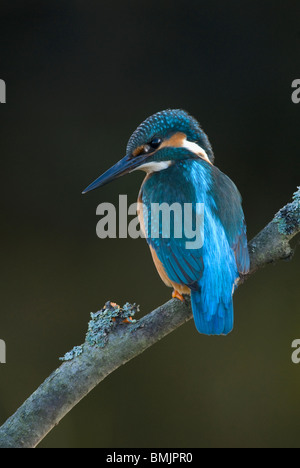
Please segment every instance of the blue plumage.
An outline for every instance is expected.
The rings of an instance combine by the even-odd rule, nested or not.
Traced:
[[[247,251],[244,247],[243,215],[240,209],[240,197],[233,183],[215,167],[199,158],[181,161],[168,169],[168,184],[166,184],[164,171],[157,172],[147,179],[141,189],[141,198],[148,212],[148,233],[151,233],[151,205],[163,201],[171,205],[175,201],[183,207],[185,203],[193,203],[194,209],[197,203],[204,203],[204,242],[202,247],[198,249],[186,249],[187,238],[183,235],[179,240],[173,237],[169,239],[163,239],[160,232],[159,238],[148,237],[147,241],[153,247],[169,278],[172,282],[186,285],[191,291],[192,307],[196,326],[199,332],[212,335],[227,334],[233,329],[233,314],[232,295],[234,284],[239,277],[238,266],[235,257],[235,248],[239,253],[239,259],[241,256],[244,271],[243,259],[248,258]],[[219,190],[221,180],[225,185],[231,184],[231,197],[228,200],[228,195],[212,197]],[[234,228],[230,222],[234,217],[238,222]],[[223,223],[218,215],[222,212]],[[215,185],[217,176],[219,185]],[[226,230],[227,223],[231,228]],[[233,201],[232,193],[236,193]]]
[[[88,187],[87,191],[97,188],[122,175],[137,169],[144,170],[147,174],[139,195],[139,201],[142,207],[139,212],[140,220],[146,232],[146,237],[157,269],[164,282],[179,294],[191,293],[191,301],[195,324],[199,332],[208,335],[226,335],[233,330],[233,296],[240,274],[246,274],[250,267],[245,221],[239,192],[234,184],[229,178],[213,165],[214,159],[212,148],[207,137],[196,120],[183,110],[166,110],[158,113],[150,117],[138,127],[129,140],[125,157]],[[155,219],[153,214],[163,202],[169,209],[169,223],[165,231],[162,215]],[[190,230],[186,233],[185,210],[189,204],[191,217]],[[195,241],[191,237],[191,232],[195,233]],[[202,219],[202,223],[198,224],[198,219]]]

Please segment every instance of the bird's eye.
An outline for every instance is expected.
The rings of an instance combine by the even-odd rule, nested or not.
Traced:
[[[162,141],[160,138],[153,138],[150,143],[151,148],[156,149],[159,147]]]
[[[137,148],[135,151],[135,152],[134,156],[142,154],[152,153],[151,152],[159,147],[162,141],[163,140],[157,137],[155,138],[153,138],[149,143]]]

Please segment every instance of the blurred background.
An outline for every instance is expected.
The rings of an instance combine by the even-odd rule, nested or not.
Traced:
[[[96,208],[100,202],[118,203],[118,194],[128,194],[129,203],[134,203],[144,174],[137,172],[84,197],[80,192],[100,174],[124,155],[128,138],[139,123],[151,114],[169,107],[186,109],[200,121],[214,148],[217,166],[234,180],[243,195],[249,238],[254,236],[292,196],[299,184],[299,135],[300,107],[291,102],[291,82],[300,77],[300,14],[298,1],[273,2],[244,1],[242,6],[235,1],[151,1],[28,1],[0,2],[0,77],[7,83],[7,105],[0,105],[1,203],[1,293],[0,336],[7,344],[7,364],[0,366],[0,425],[4,422],[59,364],[58,357],[84,341],[90,311],[98,311],[107,300],[140,303],[142,316],[169,299],[171,291],[160,281],[144,239],[98,239],[96,235]],[[212,338],[198,335],[192,322],[187,324],[111,375],[69,413],[43,441],[39,447],[135,447],[139,448],[240,447],[298,447],[300,438],[300,367],[291,363],[291,341],[300,337],[299,292],[300,248],[292,261],[270,266],[254,275],[235,295],[235,330],[228,338]]]

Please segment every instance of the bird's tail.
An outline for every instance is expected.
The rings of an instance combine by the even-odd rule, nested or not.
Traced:
[[[203,334],[210,335],[227,335],[232,331],[234,319],[233,306],[233,298],[226,304],[221,300],[216,301],[212,298],[208,305],[202,299],[201,290],[191,290],[191,298],[192,308],[195,324],[198,331]]]

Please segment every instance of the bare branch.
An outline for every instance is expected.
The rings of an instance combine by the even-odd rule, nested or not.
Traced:
[[[100,311],[92,315],[85,343],[66,354],[64,363],[49,376],[45,381],[4,424],[0,429],[0,448],[34,448],[63,417],[102,380],[116,369],[144,351],[149,347],[184,323],[192,318],[192,313],[188,297],[184,304],[174,298],[136,322],[130,319],[137,307],[127,304],[122,308],[114,304],[109,303]],[[245,279],[260,268],[272,262],[291,258],[293,252],[289,242],[300,232],[300,187],[294,195],[293,201],[280,210],[269,224],[250,242],[249,247],[251,259],[251,270]]]
[[[288,259],[292,257],[293,253],[290,242],[300,231],[300,186],[293,197],[293,202],[289,203],[278,212],[273,219],[249,244],[249,248],[251,260],[251,266],[250,275],[258,269],[270,263],[273,263],[279,260]]]

